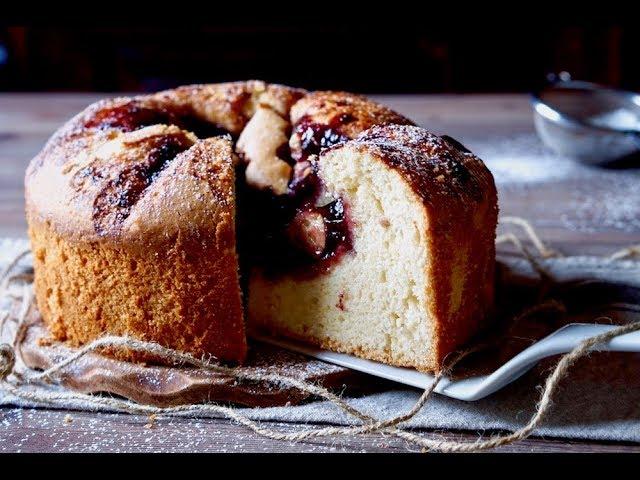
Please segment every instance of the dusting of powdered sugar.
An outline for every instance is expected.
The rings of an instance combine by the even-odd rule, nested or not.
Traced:
[[[371,438],[358,441],[346,441],[334,438],[323,438],[295,443],[265,439],[238,425],[227,420],[188,418],[150,417],[112,413],[47,410],[24,408],[9,408],[0,411],[0,452],[40,452],[44,451],[80,453],[107,452],[119,453],[126,452],[153,452],[176,453],[211,452],[230,453],[253,452],[315,452],[319,453],[406,450],[408,446],[401,439]],[[268,422],[268,428],[291,433],[311,426],[303,424],[294,425],[288,422]]]
[[[618,230],[622,232],[640,232],[640,168],[615,169],[584,165],[569,158],[558,155],[547,148],[534,133],[505,137],[492,137],[488,139],[466,139],[469,148],[483,160],[494,176],[499,193],[508,191],[509,195],[526,194],[546,184],[557,184],[557,189],[568,189],[568,200],[561,208],[558,220],[565,228],[586,233],[596,232],[599,228]]]
[[[599,184],[595,186],[591,184],[588,188],[583,185],[577,184],[571,193],[570,207],[572,212],[562,215],[561,219],[563,224],[570,229],[589,233],[596,232],[600,228],[606,228],[618,230],[624,232],[640,232],[640,176],[637,171],[624,173],[620,172],[615,177],[610,175]]]
[[[499,138],[494,137],[484,141],[480,140],[468,145],[476,155],[480,157],[491,171],[497,184],[514,183],[526,184],[540,182],[556,181],[573,177],[581,172],[581,166],[570,159],[556,155],[543,145],[536,135],[530,134],[521,134],[516,136]]]

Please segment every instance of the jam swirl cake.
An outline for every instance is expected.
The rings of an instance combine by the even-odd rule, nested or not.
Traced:
[[[341,92],[312,92],[256,81],[187,86],[150,95],[101,101],[87,108],[58,130],[28,167],[25,181],[28,224],[34,257],[36,299],[43,318],[53,336],[77,346],[107,333],[129,335],[199,355],[210,354],[224,361],[243,362],[247,349],[245,328],[293,337],[323,347],[422,370],[438,370],[445,355],[461,345],[480,328],[492,309],[497,199],[492,176],[481,161],[454,140],[429,133],[397,113],[362,96]],[[140,359],[131,353],[119,353],[122,358]]]

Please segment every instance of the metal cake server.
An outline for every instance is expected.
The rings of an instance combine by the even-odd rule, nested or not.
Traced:
[[[473,401],[481,399],[499,390],[520,377],[535,366],[540,360],[555,355],[569,352],[582,341],[614,329],[615,325],[573,323],[563,327],[524,350],[489,375],[483,375],[456,380],[444,377],[435,388],[435,392],[460,400]],[[292,340],[253,335],[254,339],[300,353],[315,358],[403,384],[423,389],[429,386],[435,378],[431,375],[407,368],[395,367],[345,354],[318,349]],[[596,351],[640,352],[640,330],[619,336],[597,347]]]

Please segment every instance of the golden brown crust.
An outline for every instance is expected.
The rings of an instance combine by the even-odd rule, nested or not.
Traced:
[[[66,235],[38,207],[42,205],[33,201],[41,183],[30,183],[27,193],[27,214],[33,252],[37,302],[45,322],[57,338],[79,345],[106,333],[130,335],[200,355],[208,353],[225,360],[243,361],[246,351],[235,247],[235,179],[232,146],[229,138],[219,137],[200,141],[179,155],[154,178],[152,187],[144,190],[127,216],[120,219],[117,214],[108,216],[109,234],[101,236],[101,232]],[[83,193],[98,200],[105,188],[81,189]]]
[[[173,162],[177,155],[197,142],[199,137],[228,132],[238,135],[259,104],[266,105],[278,112],[286,112],[305,91],[256,81],[186,86],[152,95],[129,98],[118,98],[97,102],[76,116],[54,134],[42,151],[32,161],[28,167],[25,182],[27,200],[43,219],[51,221],[59,233],[78,239],[91,240],[113,238],[119,241],[127,237],[127,231],[122,229],[122,220],[136,211],[137,200],[146,189],[151,188],[156,175]],[[171,208],[163,208],[161,212],[171,216]]]
[[[332,148],[359,148],[375,155],[404,177],[416,196],[416,200],[424,205],[428,228],[429,249],[431,258],[427,273],[430,283],[427,293],[431,318],[435,319],[437,344],[436,365],[440,367],[446,355],[469,340],[489,317],[494,303],[495,237],[498,212],[497,193],[493,177],[481,160],[452,139],[437,136],[419,127],[391,125],[373,127],[352,141]]]
[[[181,107],[203,120],[218,125],[235,136],[239,135],[249,119],[253,116],[256,109],[260,106],[270,108],[283,117],[287,117],[292,105],[306,93],[306,91],[275,84],[266,84],[265,82],[253,80],[254,81],[184,86],[179,88],[158,93],[152,96],[153,100],[165,105],[169,105],[173,108]]]
[[[401,172],[417,195],[427,204],[454,202],[469,210],[473,210],[477,204],[482,203],[485,196],[490,195],[495,189],[492,175],[481,160],[470,152],[463,150],[452,141],[434,134],[420,127],[396,125],[378,125],[364,132],[349,144],[349,147],[363,148],[374,152],[388,165]]]
[[[324,135],[330,146],[340,140],[352,139],[364,131],[376,125],[398,124],[413,125],[412,121],[392,110],[363,96],[341,91],[316,91],[304,96],[291,108],[291,121],[293,125],[293,132],[290,142],[291,155],[296,161],[304,157],[305,144],[309,142],[309,137],[315,135]],[[328,138],[332,136],[336,139]]]
[[[180,236],[172,247],[162,252],[137,250],[133,251],[116,249],[102,243],[70,242],[60,236],[47,224],[31,218],[29,230],[34,255],[35,291],[39,310],[53,337],[77,346],[108,333],[132,336],[198,355],[212,354],[223,360],[241,362],[247,354],[235,260],[233,253],[218,250],[211,244],[184,243]],[[117,356],[135,360],[148,360],[148,357],[123,353]],[[220,237],[229,236],[222,227]]]
[[[317,91],[306,95],[292,106],[291,113],[291,120],[294,125],[306,119],[314,123],[329,125],[336,122],[340,117],[345,116],[340,122],[340,133],[350,138],[354,138],[363,131],[375,125],[398,124],[413,124],[412,121],[385,106],[371,100],[364,96],[340,91]]]

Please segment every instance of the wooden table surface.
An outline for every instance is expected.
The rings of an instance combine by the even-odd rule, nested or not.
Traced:
[[[606,254],[628,245],[640,243],[640,176],[637,167],[617,172],[580,169],[565,159],[552,164],[543,152],[541,163],[523,163],[514,158],[511,170],[508,157],[515,149],[525,156],[531,143],[531,156],[542,150],[534,139],[531,109],[526,95],[507,94],[503,95],[433,95],[381,96],[375,97],[436,133],[451,135],[481,155],[494,172],[498,184],[501,214],[527,217],[550,245],[566,254]],[[267,440],[225,420],[158,420],[151,429],[146,418],[116,414],[103,414],[8,408],[0,408],[0,451],[212,451],[235,452],[310,451],[317,452],[348,451],[387,452],[406,451],[408,447],[403,441],[378,435],[308,441],[295,444]],[[28,162],[61,123],[88,104],[107,95],[91,94],[0,94],[0,237],[24,237],[26,227],[23,210],[23,174]],[[503,447],[499,451],[555,452],[570,451],[640,451],[640,446],[633,444],[531,438],[511,446]],[[476,440],[477,432],[424,432],[430,436]],[[282,428],[292,431],[299,427],[283,424]],[[587,195],[594,191],[593,199]]]

